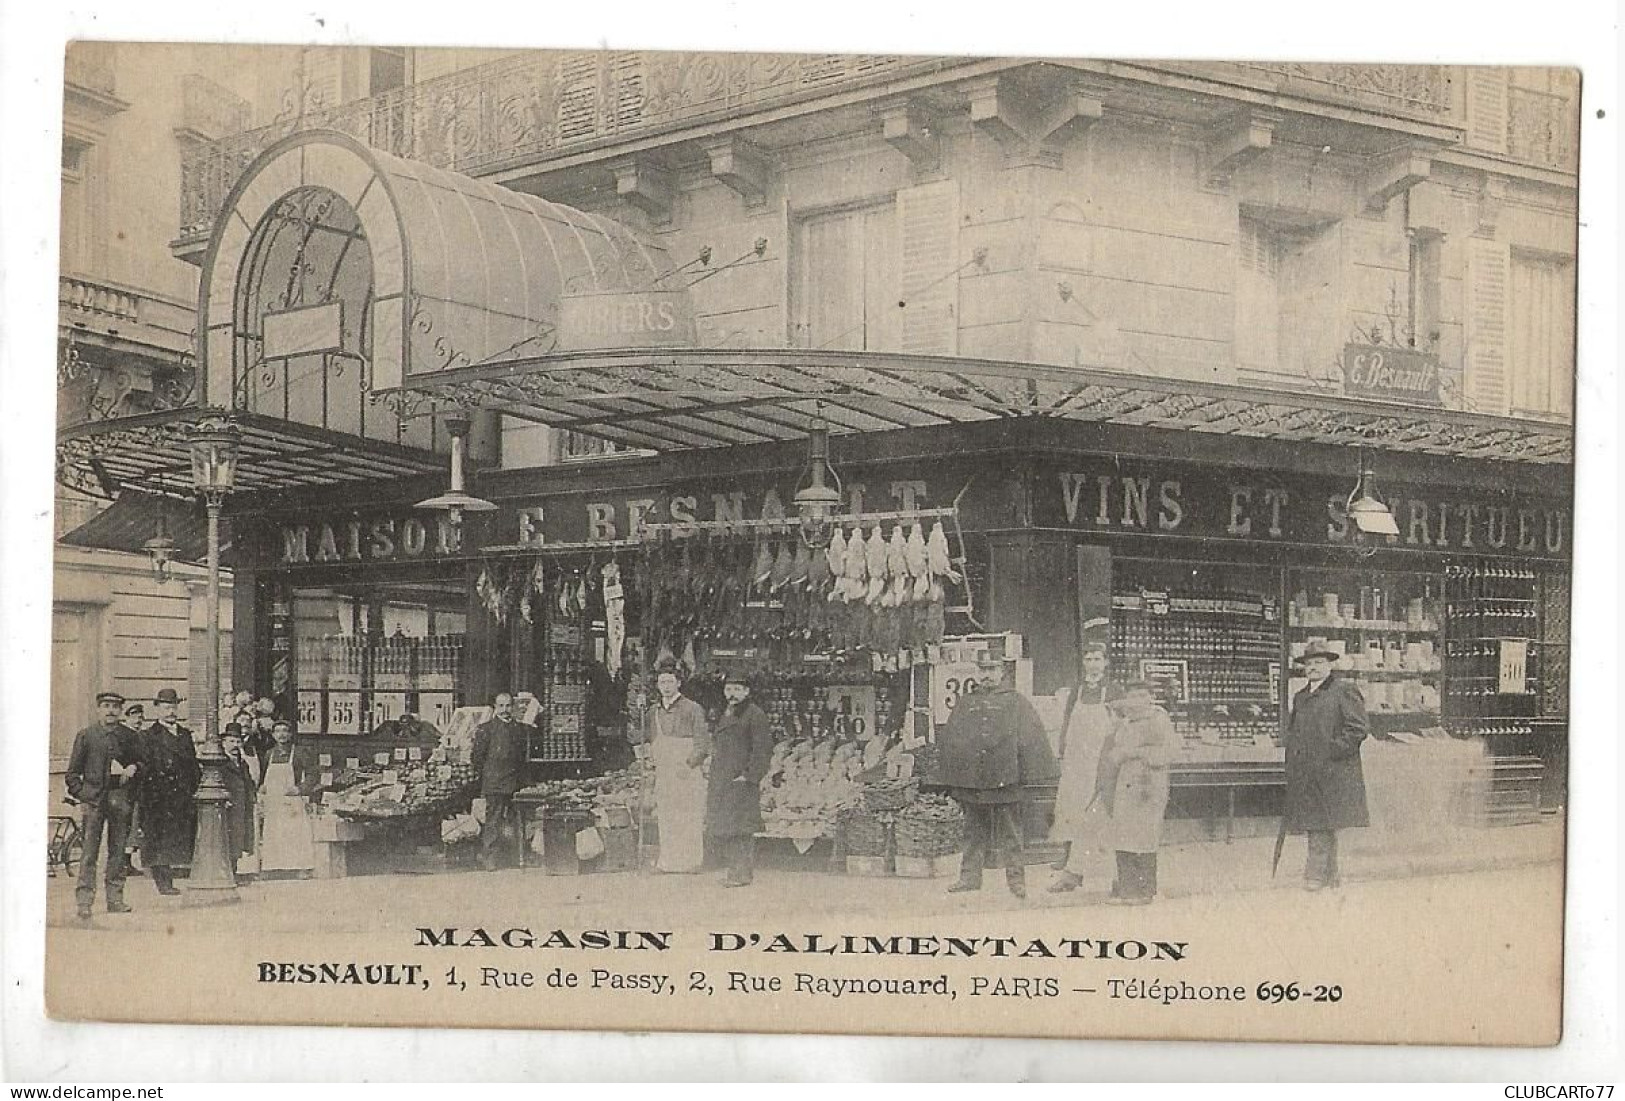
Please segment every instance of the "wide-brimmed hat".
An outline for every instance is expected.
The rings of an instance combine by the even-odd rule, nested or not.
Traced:
[[[1334,663],[1340,660],[1344,655],[1336,652],[1324,645],[1318,644],[1311,644],[1299,658],[1298,660],[1305,662],[1313,658],[1325,658]]]
[[[154,698],[154,703],[163,703],[178,704],[182,701],[177,692],[174,688],[166,687],[158,692]]]

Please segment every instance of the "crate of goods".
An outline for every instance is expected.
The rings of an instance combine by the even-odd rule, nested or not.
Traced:
[[[845,853],[850,857],[885,857],[890,854],[892,838],[891,815],[858,810],[841,815],[840,824]]]
[[[864,782],[862,790],[862,805],[867,811],[879,813],[899,811],[913,800],[918,790],[918,782],[912,779],[881,779]]]
[[[915,858],[935,858],[958,852],[963,844],[964,819],[962,811],[951,799],[938,795],[924,795],[898,814],[894,826],[896,850],[899,855]]]

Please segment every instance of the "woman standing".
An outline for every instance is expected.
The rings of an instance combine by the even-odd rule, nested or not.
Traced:
[[[767,714],[750,698],[750,685],[742,673],[729,672],[722,687],[727,704],[714,730],[706,811],[706,832],[718,842],[728,866],[723,885],[736,888],[752,883],[755,834],[764,826],[760,808],[760,784],[767,773],[772,753],[772,741]]]
[[[1096,786],[1110,816],[1106,840],[1116,852],[1117,875],[1107,903],[1119,905],[1148,905],[1157,893],[1157,856],[1170,789],[1169,769],[1179,741],[1168,713],[1154,701],[1151,683],[1136,679],[1124,685],[1124,696],[1113,705],[1120,719],[1102,750]]]
[[[657,696],[645,713],[644,741],[649,747],[655,770],[654,793],[659,834],[658,870],[665,873],[694,873],[700,871],[703,861],[704,815],[706,800],[706,779],[702,767],[710,755],[710,731],[701,705],[683,695],[678,675],[673,667],[661,670],[656,677]]]
[[[264,757],[259,798],[256,804],[261,817],[260,867],[263,874],[294,873],[308,876],[314,867],[314,849],[311,825],[305,793],[314,775],[309,755],[294,745],[292,724],[285,720],[277,720],[272,727],[273,744]]]
[[[1096,773],[1101,751],[1115,721],[1108,704],[1120,695],[1107,681],[1107,645],[1102,641],[1085,642],[1081,659],[1081,682],[1064,695],[1060,737],[1061,776],[1057,794],[1052,839],[1067,846],[1060,875],[1048,889],[1053,894],[1075,890],[1082,882],[1092,834],[1105,818],[1095,797]]]

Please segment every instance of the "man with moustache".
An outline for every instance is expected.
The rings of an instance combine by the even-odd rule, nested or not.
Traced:
[[[123,854],[132,816],[131,786],[140,769],[137,738],[119,722],[124,700],[119,693],[105,690],[96,696],[98,721],[76,733],[65,774],[65,785],[70,799],[82,808],[83,851],[76,890],[76,913],[81,922],[91,919],[97,873],[104,833],[106,842],[105,899],[107,913],[125,913],[131,910],[122,897],[127,865]]]
[[[1282,833],[1305,833],[1308,847],[1305,868],[1304,889],[1316,891],[1340,886],[1337,830],[1369,824],[1360,748],[1370,729],[1362,694],[1356,684],[1335,675],[1333,666],[1342,656],[1325,647],[1312,647],[1302,657],[1308,684],[1295,695],[1285,739],[1286,793]]]
[[[178,721],[177,711],[180,700],[174,688],[164,688],[153,699],[158,718],[141,735],[140,750],[146,766],[138,790],[139,810],[142,827],[142,861],[160,895],[175,895],[181,893],[174,885],[174,867],[190,865],[196,829],[195,795],[201,778],[192,732]]]
[[[527,727],[513,717],[513,696],[505,692],[497,695],[493,702],[493,717],[475,731],[471,755],[472,764],[480,778],[481,795],[485,803],[485,817],[481,833],[481,867],[488,871],[497,868],[497,852],[504,829],[513,816],[513,796],[523,785],[523,775],[527,754]]]

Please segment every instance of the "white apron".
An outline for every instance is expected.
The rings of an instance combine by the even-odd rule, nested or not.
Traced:
[[[268,764],[258,805],[264,808],[259,849],[261,871],[308,871],[314,868],[314,852],[311,825],[306,801],[302,796],[282,794],[295,785],[292,763],[285,761]]]
[[[650,746],[655,768],[654,794],[659,834],[658,869],[664,872],[692,872],[700,870],[703,862],[704,826],[707,781],[701,769],[689,766],[687,760],[694,750],[694,739],[657,735]]]
[[[1066,735],[1066,753],[1061,763],[1061,774],[1057,794],[1052,841],[1085,844],[1092,834],[1098,831],[1104,819],[1103,807],[1089,808],[1093,800],[1101,750],[1114,722],[1114,716],[1104,704],[1078,703],[1073,709]]]

